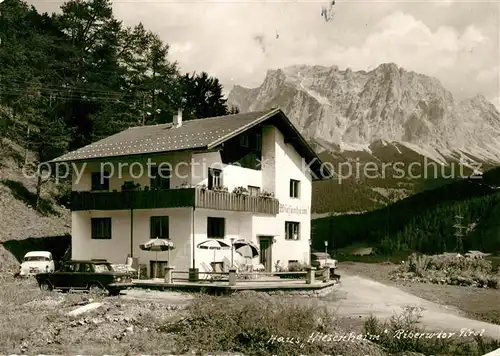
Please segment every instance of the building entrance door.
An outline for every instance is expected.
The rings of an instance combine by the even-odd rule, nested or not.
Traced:
[[[272,273],[272,245],[273,237],[271,236],[260,236],[259,239],[259,245],[260,253],[259,257],[260,261],[259,262],[265,267],[265,271],[270,273],[271,271]]]

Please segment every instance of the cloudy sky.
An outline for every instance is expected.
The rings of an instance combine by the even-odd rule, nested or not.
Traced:
[[[347,68],[369,70],[384,62],[393,62],[406,69],[437,77],[459,100],[481,93],[500,107],[499,74],[500,50],[500,3],[491,1],[427,0],[416,1],[338,0],[332,8],[333,19],[327,22],[321,15],[322,7],[330,11],[330,2],[307,0],[276,0],[272,1],[240,0],[215,0],[183,1],[157,0],[153,1],[127,0],[115,0],[114,7],[116,16],[129,26],[141,22],[148,28],[160,34],[163,39],[171,45],[170,58],[177,61],[183,71],[206,71],[219,78],[228,91],[234,83],[249,87],[260,86],[268,69],[274,69],[294,64],[335,65],[342,69]],[[36,0],[31,2],[42,10],[52,11],[58,7],[56,1]]]

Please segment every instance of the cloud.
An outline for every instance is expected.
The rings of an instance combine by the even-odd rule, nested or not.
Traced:
[[[493,45],[477,28],[470,26],[461,34],[453,28],[444,26],[433,31],[422,22],[407,14],[396,12],[379,21],[374,32],[368,36],[360,46],[343,47],[339,46],[332,48],[328,53],[324,53],[322,57],[333,57],[338,62],[349,64],[357,69],[361,69],[384,62],[394,62],[406,68],[432,75],[436,75],[452,69],[460,74],[464,74],[481,67],[481,63],[472,53],[476,51],[481,52],[486,49],[488,53]]]
[[[493,66],[493,67],[480,70],[477,75],[476,79],[481,82],[487,82],[491,80],[499,80],[499,70],[498,66]]]
[[[113,4],[116,16],[130,26],[142,21],[146,27],[160,34],[161,38],[171,45],[170,57],[178,62],[184,72],[204,70],[218,77],[225,86],[236,84],[252,87],[260,85],[267,70],[295,64],[336,65],[342,68],[350,67],[355,70],[372,68],[384,62],[393,62],[406,69],[437,77],[459,99],[480,93],[489,98],[499,96],[498,81],[492,74],[499,61],[498,8],[495,4],[446,0],[422,2],[408,1],[361,2],[357,0],[337,1],[334,7],[335,19],[326,23],[322,14],[322,7],[329,8],[331,1],[288,1],[241,0],[233,2],[199,1],[174,1],[134,3],[117,1]]]
[[[191,42],[175,42],[169,45],[169,50],[170,54],[175,56],[176,55],[182,53],[190,52],[192,50],[193,46]]]
[[[435,0],[434,3],[436,6],[441,7],[449,7],[457,1],[454,0]]]
[[[261,48],[263,53],[264,52],[265,54],[266,49],[265,36],[263,35],[255,35],[253,38],[258,44]]]

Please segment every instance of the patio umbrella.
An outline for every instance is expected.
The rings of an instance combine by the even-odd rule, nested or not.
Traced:
[[[259,248],[253,243],[252,242],[240,239],[241,240],[236,240],[233,245],[234,245],[235,250],[238,254],[247,259],[252,259],[258,256],[259,254]]]
[[[241,240],[235,240],[234,245],[235,251],[243,257],[248,258],[254,258],[258,256],[259,254],[259,248],[253,243],[249,241]]]
[[[153,251],[156,252],[156,261],[157,263],[158,259],[158,252],[167,251],[168,251],[168,262],[170,266],[170,250],[174,249],[174,245],[172,241],[167,239],[163,239],[155,238],[157,239],[152,239],[145,243],[139,246],[141,250],[149,251]],[[156,278],[157,274],[157,272],[158,264],[156,263],[155,274],[154,273],[154,278]]]
[[[232,247],[231,246],[222,240],[216,239],[210,239],[205,241],[198,244],[196,248],[202,249],[206,249],[215,251],[214,252],[214,263],[215,261],[215,252],[218,250],[229,249]]]

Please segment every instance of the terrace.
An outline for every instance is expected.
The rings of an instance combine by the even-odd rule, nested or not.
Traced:
[[[134,287],[147,289],[166,290],[172,290],[192,292],[193,291],[197,292],[202,291],[212,294],[231,294],[235,292],[242,291],[253,290],[251,291],[281,294],[297,294],[307,296],[320,296],[329,293],[340,281],[340,276],[336,279],[331,279],[321,270],[318,271],[310,267],[307,271],[289,272],[257,272],[241,273],[236,271],[236,269],[230,269],[229,272],[202,272],[198,274],[193,274],[192,271],[177,271],[172,267],[167,267],[164,279],[156,278],[157,279],[134,280]]]
[[[244,212],[277,215],[279,212],[279,201],[271,196],[254,196],[241,193],[229,192],[221,190],[210,190],[200,187],[184,188],[177,189],[155,190],[146,189],[142,190],[128,190],[109,192],[94,192],[90,191],[72,192],[72,201],[71,208],[74,211],[107,210],[149,209],[190,207],[219,210]]]

